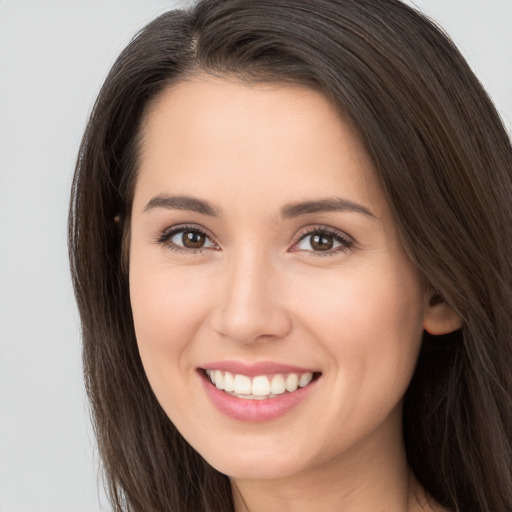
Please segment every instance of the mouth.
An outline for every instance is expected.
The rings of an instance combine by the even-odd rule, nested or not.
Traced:
[[[196,369],[203,388],[211,404],[224,415],[237,421],[252,422],[258,423],[273,420],[299,408],[299,404],[310,403],[308,399],[309,395],[313,394],[323,373],[310,368],[299,367],[272,361],[263,361],[248,363],[232,360],[224,360],[210,363]]]
[[[257,375],[251,376],[218,369],[202,369],[207,379],[219,390],[223,391],[227,394],[234,397],[245,400],[262,400],[273,399],[297,392],[297,390],[308,386],[319,378],[322,373],[309,371],[305,372],[295,372]]]

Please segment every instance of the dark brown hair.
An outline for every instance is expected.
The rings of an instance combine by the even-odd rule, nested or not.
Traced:
[[[185,11],[169,11],[145,27],[120,55],[99,94],[82,141],[73,185],[69,230],[72,275],[82,321],[85,377],[99,447],[114,511],[161,512],[232,511],[230,481],[207,464],[180,435],[157,402],[144,373],[134,333],[126,272],[122,268],[123,236],[127,242],[132,193],[136,177],[139,129],[145,111],[164,89],[194,73],[229,74],[248,81],[291,82],[318,89],[350,119],[359,132],[372,159],[388,199],[406,251],[422,275],[463,318],[464,328],[448,336],[425,336],[417,368],[404,402],[404,432],[408,461],[418,480],[439,503],[454,511],[512,511],[512,154],[510,141],[489,98],[451,41],[430,21],[397,0],[205,0]]]

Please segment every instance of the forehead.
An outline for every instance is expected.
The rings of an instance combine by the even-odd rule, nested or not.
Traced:
[[[148,200],[152,195],[163,192],[185,194],[201,193],[216,194],[216,199],[234,202],[245,191],[272,199],[277,203],[320,196],[341,194],[348,199],[363,202],[375,202],[381,195],[372,164],[357,133],[322,94],[302,86],[277,84],[249,84],[235,80],[207,77],[199,77],[168,88],[149,109],[142,127],[142,149],[135,197],[143,196]]]

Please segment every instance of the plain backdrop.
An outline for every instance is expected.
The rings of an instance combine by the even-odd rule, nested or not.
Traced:
[[[0,0],[0,512],[94,512],[110,510],[101,491],[99,463],[91,430],[81,374],[79,327],[68,271],[66,240],[66,221],[69,191],[77,148],[91,106],[102,82],[117,55],[139,28],[157,15],[184,2],[157,0]],[[493,98],[510,132],[512,113],[512,0],[414,0],[414,4],[431,16],[451,35]]]

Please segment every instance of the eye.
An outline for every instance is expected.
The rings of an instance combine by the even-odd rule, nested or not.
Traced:
[[[205,232],[195,227],[188,227],[181,226],[167,229],[158,240],[158,242],[168,247],[168,248],[180,251],[191,251],[196,252],[205,249],[216,249],[216,245]]]
[[[354,241],[349,237],[331,229],[322,228],[318,229],[312,230],[302,235],[297,243],[292,247],[293,251],[304,251],[316,253],[316,255],[332,255],[336,253],[346,251],[350,249],[354,246]]]

